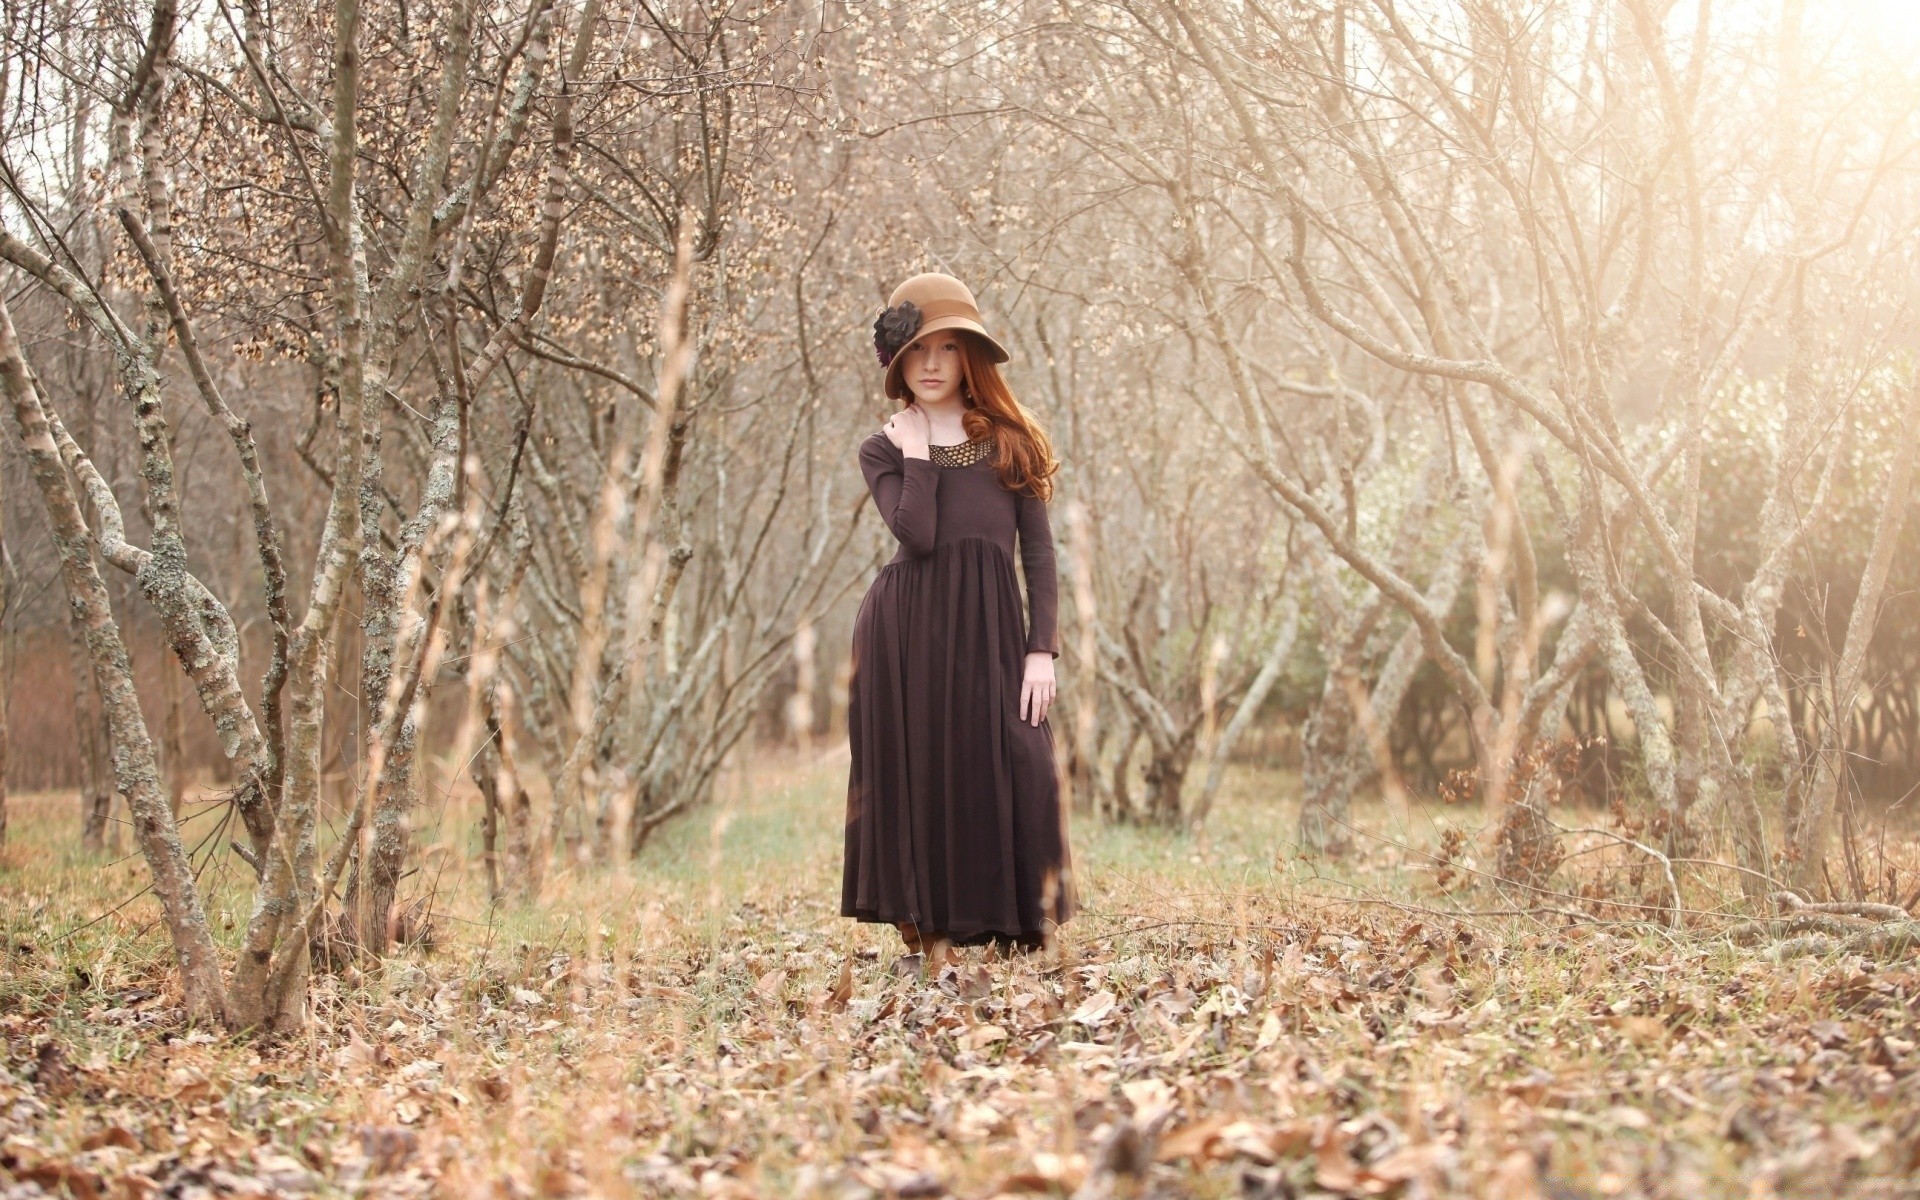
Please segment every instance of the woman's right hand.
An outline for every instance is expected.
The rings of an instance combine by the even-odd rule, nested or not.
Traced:
[[[890,441],[908,458],[930,458],[930,423],[924,411],[915,402],[896,414],[883,426],[883,431]]]

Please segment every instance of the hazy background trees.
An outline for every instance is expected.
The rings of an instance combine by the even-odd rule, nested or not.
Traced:
[[[1640,838],[1719,885],[1899,892],[1855,852],[1862,800],[1901,796],[1920,772],[1913,545],[1916,24],[1863,2],[1594,0],[1157,4],[573,4],[104,6],[67,0],[9,8],[4,73],[8,436],[4,501],[8,783],[81,792],[75,839],[134,841],[161,882],[197,1011],[238,1023],[299,1023],[309,955],[376,956],[409,932],[411,829],[471,788],[492,894],[536,898],[548,872],[642,853],[654,828],[703,804],[738,754],[838,739],[852,603],[888,547],[853,466],[853,447],[884,415],[867,326],[894,281],[929,266],[965,277],[1015,354],[1011,377],[1063,455],[1054,525],[1063,551],[1062,770],[1082,811],[1102,820],[1202,825],[1232,761],[1278,766],[1299,818],[1271,830],[1274,852],[1341,855],[1371,836],[1355,799],[1469,801],[1501,875],[1537,887],[1552,870],[1553,802],[1614,803]],[[215,943],[188,881],[193,851],[260,880],[239,950]]]

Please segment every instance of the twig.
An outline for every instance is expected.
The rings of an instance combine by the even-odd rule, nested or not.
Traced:
[[[1911,915],[1904,909],[1894,905],[1854,901],[1811,903],[1792,891],[1781,890],[1769,897],[1784,909],[1795,912],[1847,915],[1883,922],[1899,922],[1909,920]]]
[[[1568,829],[1555,826],[1560,832],[1568,834],[1588,834],[1611,838],[1620,843],[1634,848],[1657,860],[1661,864],[1672,898],[1673,905],[1669,918],[1670,928],[1679,928],[1684,905],[1671,860],[1666,854],[1645,844],[1612,831],[1594,828],[1580,828]]]

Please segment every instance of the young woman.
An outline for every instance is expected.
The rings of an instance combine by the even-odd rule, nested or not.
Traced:
[[[876,352],[886,370],[885,393],[903,408],[861,445],[860,460],[874,502],[900,547],[870,588],[856,618],[848,721],[851,749],[842,915],[897,926],[907,947],[901,966],[937,971],[955,945],[999,942],[1029,948],[1041,945],[1071,913],[1073,899],[1047,713],[1055,697],[1057,583],[1046,505],[1057,464],[1044,431],[1014,397],[997,368],[1009,356],[984,329],[971,291],[951,276],[922,273],[899,285],[875,325]],[[1027,584],[1028,618],[1023,622],[1014,558],[1016,542]]]

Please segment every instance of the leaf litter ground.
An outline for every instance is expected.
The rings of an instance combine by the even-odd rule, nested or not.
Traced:
[[[675,827],[630,870],[583,868],[550,880],[541,903],[488,908],[459,800],[426,833],[415,893],[432,890],[438,946],[397,957],[376,977],[348,971],[318,979],[310,1032],[272,1043],[182,1025],[163,938],[135,862],[108,863],[72,853],[72,797],[17,798],[14,841],[0,861],[0,1019],[8,1054],[0,1078],[0,1196],[755,1196],[1647,1197],[1913,1195],[1920,1178],[1920,972],[1912,953],[1770,961],[1723,938],[1630,925],[1437,915],[1476,896],[1436,891],[1434,872],[1387,842],[1328,874],[1270,854],[1292,827],[1287,776],[1245,776],[1205,836],[1082,826],[1074,835],[1085,910],[1053,952],[1006,960],[976,949],[934,981],[897,976],[895,935],[836,917],[839,763],[769,763],[729,783],[715,811]],[[217,869],[208,877],[222,937],[247,904],[243,879]]]

